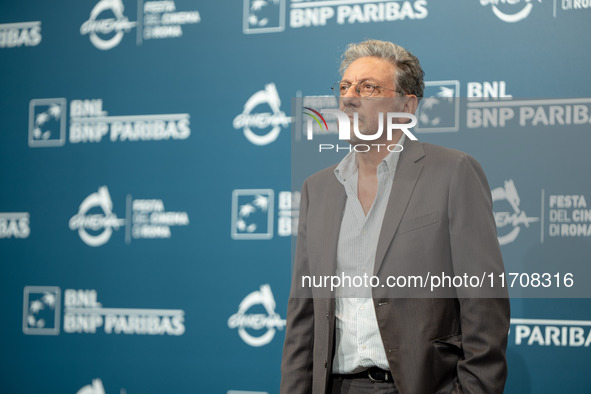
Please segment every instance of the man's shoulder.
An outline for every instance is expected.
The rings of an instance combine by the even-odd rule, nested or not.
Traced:
[[[419,162],[424,166],[432,168],[434,167],[440,170],[448,171],[457,170],[464,167],[474,167],[480,169],[481,167],[477,160],[467,153],[459,150],[445,147],[424,142],[415,141],[411,141],[411,144],[405,144],[405,151],[402,152],[402,158],[406,154],[408,155],[405,161],[409,160]]]
[[[475,177],[480,178],[481,182],[487,183],[485,172],[481,165],[477,160],[467,153],[462,151],[428,143],[419,143],[424,152],[424,156],[422,160],[424,166],[428,173],[434,176],[438,176],[451,182],[453,178],[458,179],[466,179]]]
[[[464,159],[473,159],[469,154],[459,150],[437,145],[432,144],[424,142],[419,142],[425,154],[425,158],[431,163],[446,164],[454,164],[458,161]]]

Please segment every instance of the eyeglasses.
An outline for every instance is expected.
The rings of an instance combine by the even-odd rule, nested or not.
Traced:
[[[355,90],[358,95],[362,97],[367,97],[371,96],[375,93],[378,94],[384,89],[391,90],[395,92],[397,91],[394,89],[382,87],[374,84],[369,81],[365,80],[356,84],[352,84],[348,82],[341,81],[334,84],[331,88],[334,95],[338,98],[345,96],[351,87],[351,86],[355,86]]]

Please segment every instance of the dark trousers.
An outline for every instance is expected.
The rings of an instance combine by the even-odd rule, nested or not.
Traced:
[[[400,394],[393,382],[386,382],[382,383],[374,382],[366,378],[357,378],[355,379],[345,378],[338,375],[336,376],[331,376],[329,380],[329,388],[328,393],[331,394]]]

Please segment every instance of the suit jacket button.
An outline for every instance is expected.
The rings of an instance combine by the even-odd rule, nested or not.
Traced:
[[[327,368],[327,360],[325,360],[324,363],[324,368]]]

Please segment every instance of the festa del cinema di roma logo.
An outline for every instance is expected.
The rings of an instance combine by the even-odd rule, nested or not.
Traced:
[[[197,10],[187,11],[177,11],[175,0],[162,0],[150,1],[138,0],[138,21],[130,21],[124,14],[124,5],[122,0],[99,0],[91,11],[88,20],[83,23],[80,28],[81,35],[88,35],[92,44],[100,50],[109,50],[120,44],[125,34],[130,32],[132,28],[136,29],[137,36],[136,43],[140,46],[143,40],[154,39],[177,38],[183,36],[183,26],[189,24],[196,24],[201,22],[201,16]]]
[[[113,210],[113,204],[107,186],[102,186],[95,192],[86,197],[80,205],[78,213],[71,218],[69,222],[69,226],[71,230],[77,230],[80,237],[87,245],[95,247],[105,244],[110,238],[114,229],[118,230],[121,227],[125,225],[125,220],[117,217]],[[94,208],[100,208],[103,213],[96,213],[92,214],[88,213]]]
[[[118,230],[123,227],[127,229],[125,237],[128,245],[132,239],[166,239],[171,238],[171,226],[188,226],[190,222],[188,213],[184,211],[171,211],[165,210],[164,202],[159,199],[134,199],[128,193],[127,200],[126,219],[118,218],[113,211],[113,203],[107,186],[100,186],[98,190],[85,198],[80,205],[77,213],[69,220],[69,228],[77,232],[83,242],[92,247],[102,246],[110,240],[114,230]]]
[[[520,199],[513,180],[508,180],[504,182],[504,186],[498,187],[491,191],[493,203],[500,204],[503,200],[510,206],[513,212],[501,211],[495,211],[494,215],[497,228],[499,230],[498,241],[501,246],[509,244],[516,240],[521,230],[520,224],[529,227],[531,223],[538,222],[540,218],[534,217],[528,217],[525,212],[520,207]],[[506,231],[505,227],[509,227],[511,229]]]
[[[278,137],[282,127],[288,127],[292,119],[280,109],[281,101],[277,89],[274,83],[265,84],[265,89],[257,92],[250,97],[244,105],[243,112],[234,118],[233,123],[233,127],[237,130],[242,129],[245,137],[250,142],[255,145],[262,146],[267,145],[275,141]],[[267,105],[271,110],[271,112],[255,112],[256,107]],[[252,131],[257,128],[259,132]]]
[[[255,291],[246,296],[239,305],[238,312],[232,315],[228,320],[228,327],[231,329],[237,328],[240,338],[247,344],[254,347],[260,347],[269,344],[273,339],[278,329],[282,331],[286,324],[286,320],[281,318],[279,314],[275,312],[276,304],[271,288],[269,284],[262,284],[259,291]],[[265,313],[248,313],[251,308],[255,309],[259,305],[263,307]],[[262,335],[256,336],[251,333],[253,331],[261,331],[266,330]]]
[[[307,140],[312,140],[314,133],[314,121],[318,125],[321,131],[328,131],[328,126],[326,121],[322,114],[327,114],[336,116],[338,124],[338,130],[339,140],[349,141],[351,138],[351,120],[345,112],[337,109],[322,109],[318,111],[308,107],[302,107],[308,111],[303,113],[309,117],[307,120],[306,129]],[[410,139],[416,141],[417,139],[409,129],[415,127],[417,123],[417,119],[414,114],[399,112],[388,112],[386,115],[386,137],[390,142],[394,130],[400,130]],[[365,141],[374,141],[382,137],[384,130],[384,113],[378,113],[378,130],[373,134],[363,134],[359,129],[359,115],[356,111],[353,115],[353,134],[358,140]],[[383,144],[355,144],[352,149],[358,152],[368,152],[373,145],[379,150]],[[389,151],[401,152],[403,148],[402,145],[396,144],[392,144],[384,147]],[[319,151],[336,149],[333,144],[319,144]],[[337,151],[341,149],[350,150],[351,146],[343,147],[336,146]],[[405,119],[410,119],[409,123],[400,123],[400,118]]]
[[[523,20],[528,17],[532,10],[534,1],[541,3],[541,0],[480,0],[480,4],[484,6],[491,5],[493,13],[502,21],[508,23],[514,23]]]
[[[95,47],[101,50],[108,50],[118,45],[121,41],[125,33],[136,27],[137,22],[132,22],[123,14],[124,10],[124,6],[122,0],[100,0],[91,11],[88,20],[81,25],[80,32],[83,35],[88,34],[91,42]],[[104,15],[111,14],[115,17],[99,19],[99,16],[104,13]]]

